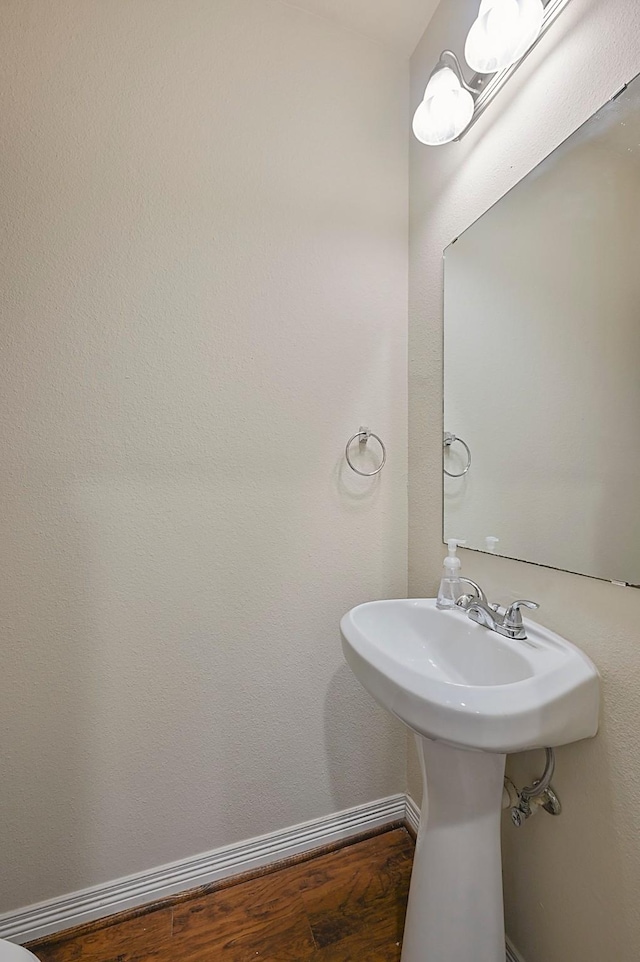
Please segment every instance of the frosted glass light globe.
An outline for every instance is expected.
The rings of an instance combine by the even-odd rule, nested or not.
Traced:
[[[494,73],[515,63],[523,56],[536,40],[541,30],[544,11],[542,0],[481,0],[478,17],[470,29],[465,46],[465,58],[469,66],[478,73]]]
[[[454,71],[448,67],[443,67],[435,72],[428,82],[423,100],[415,112],[412,126],[414,134],[419,141],[426,145],[435,146],[452,141],[464,131],[472,119],[474,108],[474,101],[472,95],[462,87]]]

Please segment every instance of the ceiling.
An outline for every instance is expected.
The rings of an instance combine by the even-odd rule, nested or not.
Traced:
[[[394,48],[406,56],[410,56],[427,26],[440,0],[284,0],[292,5],[337,22],[344,26],[357,31]]]

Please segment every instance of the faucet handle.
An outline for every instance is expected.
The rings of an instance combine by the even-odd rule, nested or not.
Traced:
[[[531,609],[537,609],[540,607],[538,603],[527,600],[516,600],[506,610],[503,621],[504,626],[508,628],[520,628],[523,626],[521,608],[524,607]]]

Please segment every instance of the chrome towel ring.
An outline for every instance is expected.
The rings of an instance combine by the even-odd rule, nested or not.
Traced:
[[[470,449],[466,442],[454,434],[449,432],[445,432],[444,437],[444,449],[450,448],[454,442],[459,442],[465,448],[467,456],[467,462],[465,467],[460,473],[453,473],[444,468],[444,473],[448,476],[454,478],[459,478],[464,476],[468,473],[471,466],[471,462],[472,458]]]
[[[387,455],[386,448],[380,437],[372,432],[366,427],[360,427],[360,430],[350,438],[345,447],[345,457],[350,468],[356,473],[364,477],[372,477],[379,474],[385,465]],[[370,437],[374,438],[380,446],[382,453],[382,457],[380,465],[374,470],[370,472],[364,472],[355,467],[351,460],[349,450],[351,445],[357,438],[360,445],[366,445]]]

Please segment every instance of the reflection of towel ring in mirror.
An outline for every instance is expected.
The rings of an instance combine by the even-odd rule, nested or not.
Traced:
[[[352,436],[347,443],[345,449],[345,457],[350,468],[356,473],[365,477],[372,477],[380,473],[386,462],[387,455],[385,446],[380,437],[370,431],[365,427],[361,427],[358,433]],[[366,445],[370,437],[373,438],[379,443],[382,453],[382,457],[380,465],[374,470],[370,472],[364,472],[355,467],[351,460],[349,450],[351,445],[357,437],[360,445]]]
[[[460,473],[453,473],[444,468],[444,473],[448,476],[454,478],[459,478],[464,476],[468,473],[471,466],[471,462],[472,458],[470,449],[466,442],[454,434],[449,432],[445,432],[444,437],[444,448],[450,448],[454,442],[458,442],[465,448],[467,456],[467,462],[465,467]]]

